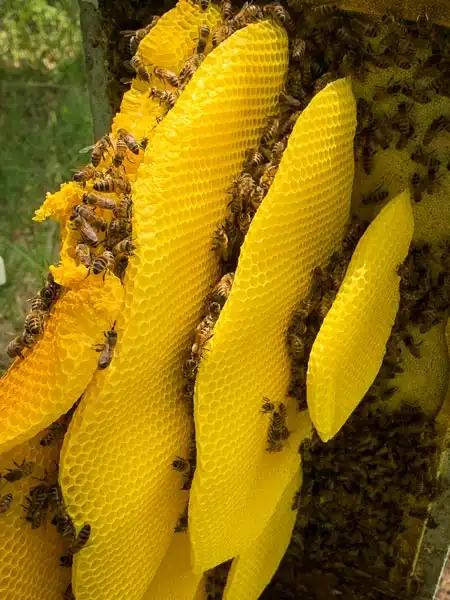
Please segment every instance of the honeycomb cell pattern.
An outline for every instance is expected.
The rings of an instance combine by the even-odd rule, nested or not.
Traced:
[[[295,414],[294,401],[288,401],[290,438],[281,453],[266,453],[269,416],[260,413],[264,395],[275,402],[284,401],[289,383],[290,369],[285,340],[286,330],[296,303],[308,292],[313,267],[326,263],[329,256],[340,244],[349,214],[354,165],[353,140],[356,124],[355,105],[350,82],[344,79],[329,85],[315,97],[299,118],[293,131],[272,186],[256,214],[243,244],[232,290],[218,321],[197,377],[194,413],[197,445],[197,465],[190,497],[190,532],[196,571],[202,572],[240,554],[249,542],[260,534],[298,466],[298,439],[303,433],[304,419]]]
[[[187,533],[173,535],[172,541],[164,558],[157,571],[155,576],[142,600],[194,600],[198,589],[203,586],[202,575],[194,574],[191,565],[190,559],[191,551],[189,537]]]
[[[36,529],[32,529],[30,524],[24,520],[24,511],[20,505],[26,503],[25,498],[29,493],[29,489],[39,484],[29,476],[21,480],[4,485],[4,481],[0,480],[1,485],[0,498],[8,493],[13,493],[13,502],[8,512],[0,514],[0,598],[7,600],[61,600],[70,580],[70,569],[62,569],[59,565],[59,557],[64,551],[62,540],[54,527],[47,523]],[[39,443],[42,434],[17,446],[0,457],[0,473],[5,473],[7,468],[14,468],[13,460],[20,465],[24,459],[35,463],[32,475],[43,479],[46,471],[51,472],[55,469],[54,461],[58,460],[59,448],[57,444],[43,448]]]
[[[221,18],[219,11],[211,5],[206,11],[202,11],[199,5],[185,0],[180,0],[174,8],[163,15],[152,30],[140,43],[137,54],[150,71],[156,65],[170,70],[178,75],[186,61],[194,52],[198,41],[199,27],[204,24],[209,26],[211,32]],[[115,134],[119,128],[124,128],[137,137],[149,136],[156,123],[156,117],[166,111],[157,102],[148,98],[149,85],[135,77],[132,82],[130,90],[125,93],[122,100],[120,111],[113,120],[112,130]],[[151,86],[160,89],[165,89],[164,83],[152,76]],[[210,50],[209,44],[205,52]],[[153,119],[148,118],[153,115]]]
[[[182,398],[182,368],[207,293],[218,277],[219,266],[211,248],[213,230],[226,213],[231,181],[241,171],[246,149],[255,145],[276,105],[284,81],[288,58],[287,36],[283,29],[268,23],[258,23],[237,32],[207,56],[173,109],[156,129],[150,151],[146,152],[133,189],[133,234],[137,254],[131,258],[125,281],[125,308],[116,328],[120,332],[116,356],[109,369],[90,386],[66,436],[62,452],[61,484],[70,513],[79,527],[87,521],[93,527],[89,545],[75,557],[73,586],[77,600],[108,599],[141,600],[170,544],[176,522],[186,503],[185,493],[181,493],[179,475],[170,466],[175,455],[186,456],[188,446],[190,422]]]
[[[321,438],[326,442],[336,434],[362,399],[378,373],[399,305],[400,296],[399,287],[400,278],[395,268],[406,258],[414,229],[414,223],[409,192],[403,192],[387,204],[369,226],[356,248],[337,296],[321,327],[312,348],[308,365],[307,382],[307,400],[312,420]]]
[[[279,501],[273,514],[261,533],[233,562],[224,592],[224,600],[257,600],[274,575],[288,546],[296,520],[297,512],[292,509],[293,501],[296,492],[301,486],[301,468],[297,468],[297,470],[285,489]]]
[[[24,351],[24,359],[17,358],[0,381],[0,454],[18,444],[31,438],[39,431],[48,426],[69,409],[83,392],[97,367],[98,355],[93,349],[93,345],[104,343],[103,331],[110,329],[116,319],[123,302],[123,290],[119,280],[112,276],[103,281],[99,278],[88,277],[80,289],[67,291],[56,304],[51,314],[42,337],[32,349]]]

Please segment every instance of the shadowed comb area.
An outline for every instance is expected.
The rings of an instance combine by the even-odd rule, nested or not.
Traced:
[[[276,105],[284,81],[288,57],[287,37],[284,30],[269,23],[259,23],[238,31],[207,56],[175,106],[157,129],[133,187],[133,237],[136,249],[127,269],[124,311],[116,326],[119,335],[114,362],[87,391],[65,440],[62,455],[61,482],[69,510],[77,524],[91,523],[92,531],[90,543],[74,560],[74,589],[77,600],[113,599],[141,600],[170,543],[177,520],[187,501],[187,493],[180,491],[179,475],[170,467],[174,456],[185,456],[188,448],[190,420],[182,400],[183,373],[182,365],[206,295],[218,276],[219,266],[210,246],[217,222],[224,218],[229,198],[227,190],[241,169],[246,150],[255,145]]]
[[[301,484],[301,469],[298,468],[282,495],[272,516],[261,533],[233,562],[224,592],[223,600],[257,600],[275,573],[289,543],[296,520],[297,512],[292,507],[294,497]]]
[[[413,233],[414,225],[409,192],[403,192],[385,206],[371,224],[357,245],[340,289],[330,310],[326,316],[312,348],[308,365],[307,384],[308,405],[313,422],[321,438],[326,442],[336,434],[362,399],[379,371],[400,301],[398,266],[406,258]]]
[[[174,535],[165,557],[160,565],[150,586],[144,595],[142,600],[152,600],[156,599],[161,600],[200,600],[203,586],[202,575],[194,574],[191,565],[191,551],[189,537],[187,533],[182,533]]]
[[[290,369],[285,340],[286,331],[296,303],[308,293],[313,267],[326,264],[331,253],[339,247],[349,214],[354,165],[353,143],[356,121],[355,104],[349,80],[343,79],[329,85],[315,97],[299,118],[291,135],[272,186],[255,216],[243,244],[232,290],[218,321],[198,373],[195,401],[197,464],[190,500],[190,529],[195,569],[202,572],[238,555],[261,533],[298,466],[298,443],[309,422],[308,416],[296,414],[295,401],[286,399],[290,376]],[[266,452],[270,415],[260,413],[264,397],[286,403],[288,414],[287,427],[291,434],[282,452]]]

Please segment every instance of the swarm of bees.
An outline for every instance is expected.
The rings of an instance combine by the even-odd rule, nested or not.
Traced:
[[[438,462],[439,440],[433,421],[424,414],[418,404],[403,403],[400,408],[388,413],[380,408],[371,408],[373,404],[370,398],[364,401],[333,440],[325,444],[316,435],[302,444],[303,485],[294,498],[293,509],[300,509],[291,543],[276,575],[262,596],[264,600],[291,598],[301,591],[303,597],[341,597],[381,600],[388,598],[409,598],[416,592],[420,582],[411,572],[414,556],[414,548],[406,533],[413,519],[428,518],[432,527],[436,526],[428,512],[428,502],[440,491],[435,479]]]

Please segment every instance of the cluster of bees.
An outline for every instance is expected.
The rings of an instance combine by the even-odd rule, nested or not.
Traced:
[[[424,414],[418,404],[403,403],[400,408],[388,413],[381,408],[373,409],[370,401],[365,400],[334,439],[325,444],[316,436],[302,444],[303,486],[293,501],[299,510],[293,538],[277,574],[262,597],[266,600],[298,597],[316,599],[325,597],[360,598],[375,600],[390,598],[408,598],[416,592],[421,580],[411,574],[414,557],[414,548],[408,535],[413,523],[418,539],[424,517],[428,519],[428,526],[432,528],[439,526],[428,513],[428,503],[440,491],[436,479],[439,451],[439,440],[433,421]]]
[[[93,192],[84,192],[81,197],[81,202],[73,206],[70,222],[79,237],[75,249],[75,260],[86,267],[89,273],[105,276],[108,272],[112,272],[122,280],[130,257],[135,249],[132,239],[132,212],[131,185],[124,168],[124,160],[130,160],[129,153],[137,156],[147,143],[145,138],[139,142],[124,129],[119,129],[115,139],[110,133],[97,141],[92,150],[91,163],[73,175],[73,180],[85,187],[88,182],[93,184]],[[96,169],[107,157],[111,159],[110,166],[102,172]],[[102,192],[119,196],[119,201],[95,192]],[[100,245],[104,248],[102,252],[95,252]],[[104,217],[99,216],[98,209]]]
[[[299,411],[307,410],[306,391],[306,378],[308,362],[312,346],[324,319],[332,305],[343,280],[348,265],[354,250],[361,236],[367,227],[368,223],[355,218],[349,226],[343,241],[342,250],[333,253],[324,269],[317,267],[313,270],[311,289],[309,293],[295,308],[292,319],[287,331],[287,347],[291,365],[291,376],[288,394],[297,399],[297,407]]]
[[[10,358],[14,358],[19,357],[23,359],[23,352],[26,348],[30,348],[36,343],[43,333],[45,325],[51,310],[58,298],[60,297],[62,289],[60,285],[55,282],[51,274],[49,273],[45,284],[34,298],[31,299],[31,306],[30,310],[26,316],[22,333],[14,338],[7,346],[7,353]]]

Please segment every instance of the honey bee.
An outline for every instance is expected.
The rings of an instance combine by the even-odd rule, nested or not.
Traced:
[[[234,273],[228,273],[223,275],[217,284],[213,288],[208,296],[208,300],[214,302],[218,302],[222,306],[224,305],[231,292],[232,287],[234,280]]]
[[[97,191],[106,193],[129,194],[131,191],[131,185],[128,179],[124,177],[115,178],[111,177],[107,177],[95,182],[93,186],[94,190]]]
[[[131,224],[129,220],[121,219],[113,219],[110,224],[108,230],[107,238],[104,246],[110,250],[119,242],[124,238],[129,236],[131,232]]]
[[[275,405],[269,398],[265,397],[263,397],[264,402],[263,403],[261,407],[261,413],[265,414],[272,413],[275,409]]]
[[[235,16],[232,21],[234,28],[238,29],[244,27],[249,23],[254,22],[262,17],[262,11],[260,7],[251,3],[246,1],[243,5],[240,11]],[[267,16],[271,16],[268,13]]]
[[[115,256],[122,255],[132,256],[134,251],[136,247],[135,246],[129,238],[123,240],[117,244],[113,247],[113,253]]]
[[[120,128],[117,133],[118,137],[123,140],[127,147],[133,154],[138,155],[139,153],[139,145],[134,137],[124,129]]]
[[[385,200],[388,196],[388,191],[384,189],[381,183],[374,191],[368,194],[361,197],[361,201],[363,205],[379,204]]]
[[[82,217],[78,215],[72,215],[70,218],[76,229],[79,230],[85,242],[89,245],[94,247],[98,245],[99,242],[97,233],[93,227],[88,223]]]
[[[71,568],[73,564],[73,556],[69,554],[70,555],[64,555],[60,556],[59,563],[60,566],[64,568]]]
[[[378,28],[376,24],[369,20],[367,23],[363,18],[359,17],[353,17],[351,24],[352,28],[360,32],[361,35],[370,38],[375,38],[378,34]]]
[[[194,354],[198,354],[203,348],[206,343],[212,336],[211,326],[205,318],[204,320],[200,322],[196,328],[195,333],[195,341],[190,351]],[[196,358],[193,362],[195,362],[195,375],[198,368],[198,362]]]
[[[183,89],[192,77],[200,65],[204,58],[203,54],[195,54],[187,60],[182,69],[179,76],[180,85],[180,89]],[[173,94],[173,100],[171,108],[173,108],[177,98],[177,96]],[[171,94],[171,92],[168,93]]]
[[[220,226],[214,231],[213,238],[212,249],[219,252],[223,261],[226,262],[230,261],[232,248],[231,247],[229,237],[224,227]]]
[[[376,153],[376,150],[370,145],[365,145],[363,151],[363,168],[366,175],[370,175],[372,171],[373,167],[373,158]]]
[[[113,199],[101,196],[94,194],[87,193],[83,193],[81,200],[84,204],[88,204],[99,208],[108,210],[112,210],[116,207],[116,203]]]
[[[69,584],[65,591],[63,596],[63,600],[76,600],[74,594],[72,590],[72,584]]]
[[[93,210],[84,204],[74,205],[73,212],[73,216],[79,216],[97,230],[101,231],[105,231],[108,225],[105,220],[97,216]]]
[[[248,151],[246,163],[246,167],[250,169],[255,169],[259,167],[265,162],[265,158],[263,154],[258,150],[257,149],[253,149],[253,150]]]
[[[75,172],[73,176],[73,181],[84,184],[82,185],[85,186],[86,182],[99,176],[100,174],[93,165],[90,164],[80,170]]]
[[[136,30],[124,30],[120,32],[123,35],[130,38],[130,52],[133,56],[138,48],[139,44],[157,23],[161,17],[158,16],[154,16],[150,24],[143,28]]]
[[[290,434],[290,433],[286,426],[286,409],[284,404],[280,402],[277,409],[271,413],[271,420],[269,425],[266,450],[269,452],[280,452],[283,448],[283,442],[287,440]]]
[[[400,68],[404,70],[410,70],[412,66],[412,62],[409,57],[400,55],[401,54],[397,54],[396,56],[395,54],[395,64]]]
[[[43,288],[39,292],[39,297],[44,301],[47,311],[51,306],[59,297],[61,292],[62,286],[56,283],[51,273],[48,273],[47,277],[47,281]]]
[[[112,164],[113,168],[118,169],[123,165],[123,162],[127,156],[127,152],[128,148],[127,145],[123,139],[119,137],[116,142],[115,147],[115,152],[112,160]]]
[[[92,166],[96,168],[104,157],[105,153],[107,153],[111,144],[109,135],[105,135],[92,146],[89,146],[80,150],[80,154],[81,153],[92,150],[91,159]]]
[[[43,483],[30,489],[30,497],[27,497],[28,506],[24,507],[26,514],[25,519],[31,523],[32,529],[35,529],[39,527],[46,516],[48,508],[49,498],[49,487],[44,483]]]
[[[172,468],[177,471],[182,473],[186,471],[189,467],[189,463],[188,460],[181,457],[177,456],[175,460],[172,463]]]
[[[185,510],[181,514],[177,523],[177,524],[174,529],[175,533],[184,532],[187,530],[188,524],[188,506],[186,506]]]
[[[435,118],[429,126],[425,132],[423,139],[423,145],[429,145],[437,135],[445,129],[449,129],[450,120],[443,115],[442,115]]]
[[[119,203],[114,210],[114,218],[119,219],[127,220],[131,219],[132,213],[132,198],[125,197]]]
[[[93,259],[91,267],[92,271],[95,275],[103,274],[103,278],[105,277],[108,270],[112,270],[114,266],[114,256],[112,252],[106,249],[102,254],[97,256]]]
[[[164,83],[168,83],[177,89],[179,85],[179,80],[176,74],[169,70],[161,67],[155,67],[153,70],[153,74]]]
[[[12,493],[9,493],[5,495],[0,499],[0,514],[4,514],[5,513],[9,510],[11,506],[13,501],[13,497]]]
[[[24,342],[22,335],[16,337],[8,343],[6,351],[9,357],[12,358],[20,357],[20,358],[24,359],[22,352],[26,347],[30,347],[35,342],[31,335],[29,342],[31,342],[29,345]]]
[[[422,195],[425,189],[425,180],[421,178],[420,174],[416,172],[412,174],[411,183],[413,190],[413,199],[415,203],[419,203],[422,199]]]
[[[238,228],[243,235],[245,236],[247,233],[251,224],[252,218],[250,214],[246,212],[243,212],[237,216],[237,224]]]
[[[74,541],[69,549],[69,555],[72,556],[79,552],[86,544],[90,537],[91,531],[91,527],[89,524],[85,524],[81,529],[78,535]]]
[[[91,265],[92,260],[91,259],[91,252],[88,245],[80,243],[76,245],[75,252],[75,257],[77,265],[83,265],[89,269]]]
[[[44,324],[44,312],[36,310],[31,310],[27,315],[25,319],[24,327],[25,331],[29,333],[33,336],[38,336],[43,332]]]
[[[32,461],[27,461],[24,459],[20,465],[14,461],[13,462],[15,469],[6,469],[8,472],[5,474],[0,475],[1,478],[10,483],[18,481],[29,476],[33,471],[36,464]]]
[[[214,30],[212,34],[212,46],[215,48],[226,39],[233,34],[236,29],[234,19],[223,25],[218,25]]]
[[[148,83],[150,83],[150,74],[146,68],[142,60],[139,56],[135,55],[131,58],[130,63],[131,67],[134,69],[139,79]]]
[[[320,17],[328,17],[334,14],[339,11],[338,4],[333,2],[329,2],[321,5],[311,7],[312,12]]]
[[[205,24],[199,27],[199,38],[196,50],[196,54],[199,55],[203,55],[210,35],[210,31],[209,26]]]
[[[292,51],[291,55],[293,60],[300,61],[304,58],[306,50],[307,45],[305,40],[301,38],[296,38],[293,40],[292,47]]]
[[[399,130],[402,135],[406,135],[409,133],[411,125],[410,119],[408,115],[412,107],[412,103],[408,104],[405,102],[403,102],[398,105],[398,109],[397,114],[394,119],[394,121]]]
[[[150,98],[158,99],[160,104],[166,104],[169,110],[174,107],[178,98],[178,92],[172,92],[161,90],[155,88],[151,88],[149,95]],[[181,79],[181,74],[180,77]]]
[[[233,15],[233,9],[231,0],[222,0],[220,5],[220,9],[223,17],[225,21],[232,19]]]
[[[115,260],[114,269],[113,271],[116,276],[123,282],[123,278],[124,278],[127,266],[128,266],[129,260],[127,256],[122,254],[123,255],[118,255]]]
[[[270,18],[270,17],[282,24],[286,29],[287,31],[291,32],[295,31],[295,24],[292,18],[284,7],[279,4],[268,4],[263,7],[263,15]]]
[[[110,364],[114,356],[114,350],[117,343],[118,335],[115,329],[115,322],[113,328],[104,333],[105,341],[103,345],[101,344],[95,347],[95,350],[101,353],[99,358],[98,365],[98,370],[103,370],[107,368]]]

